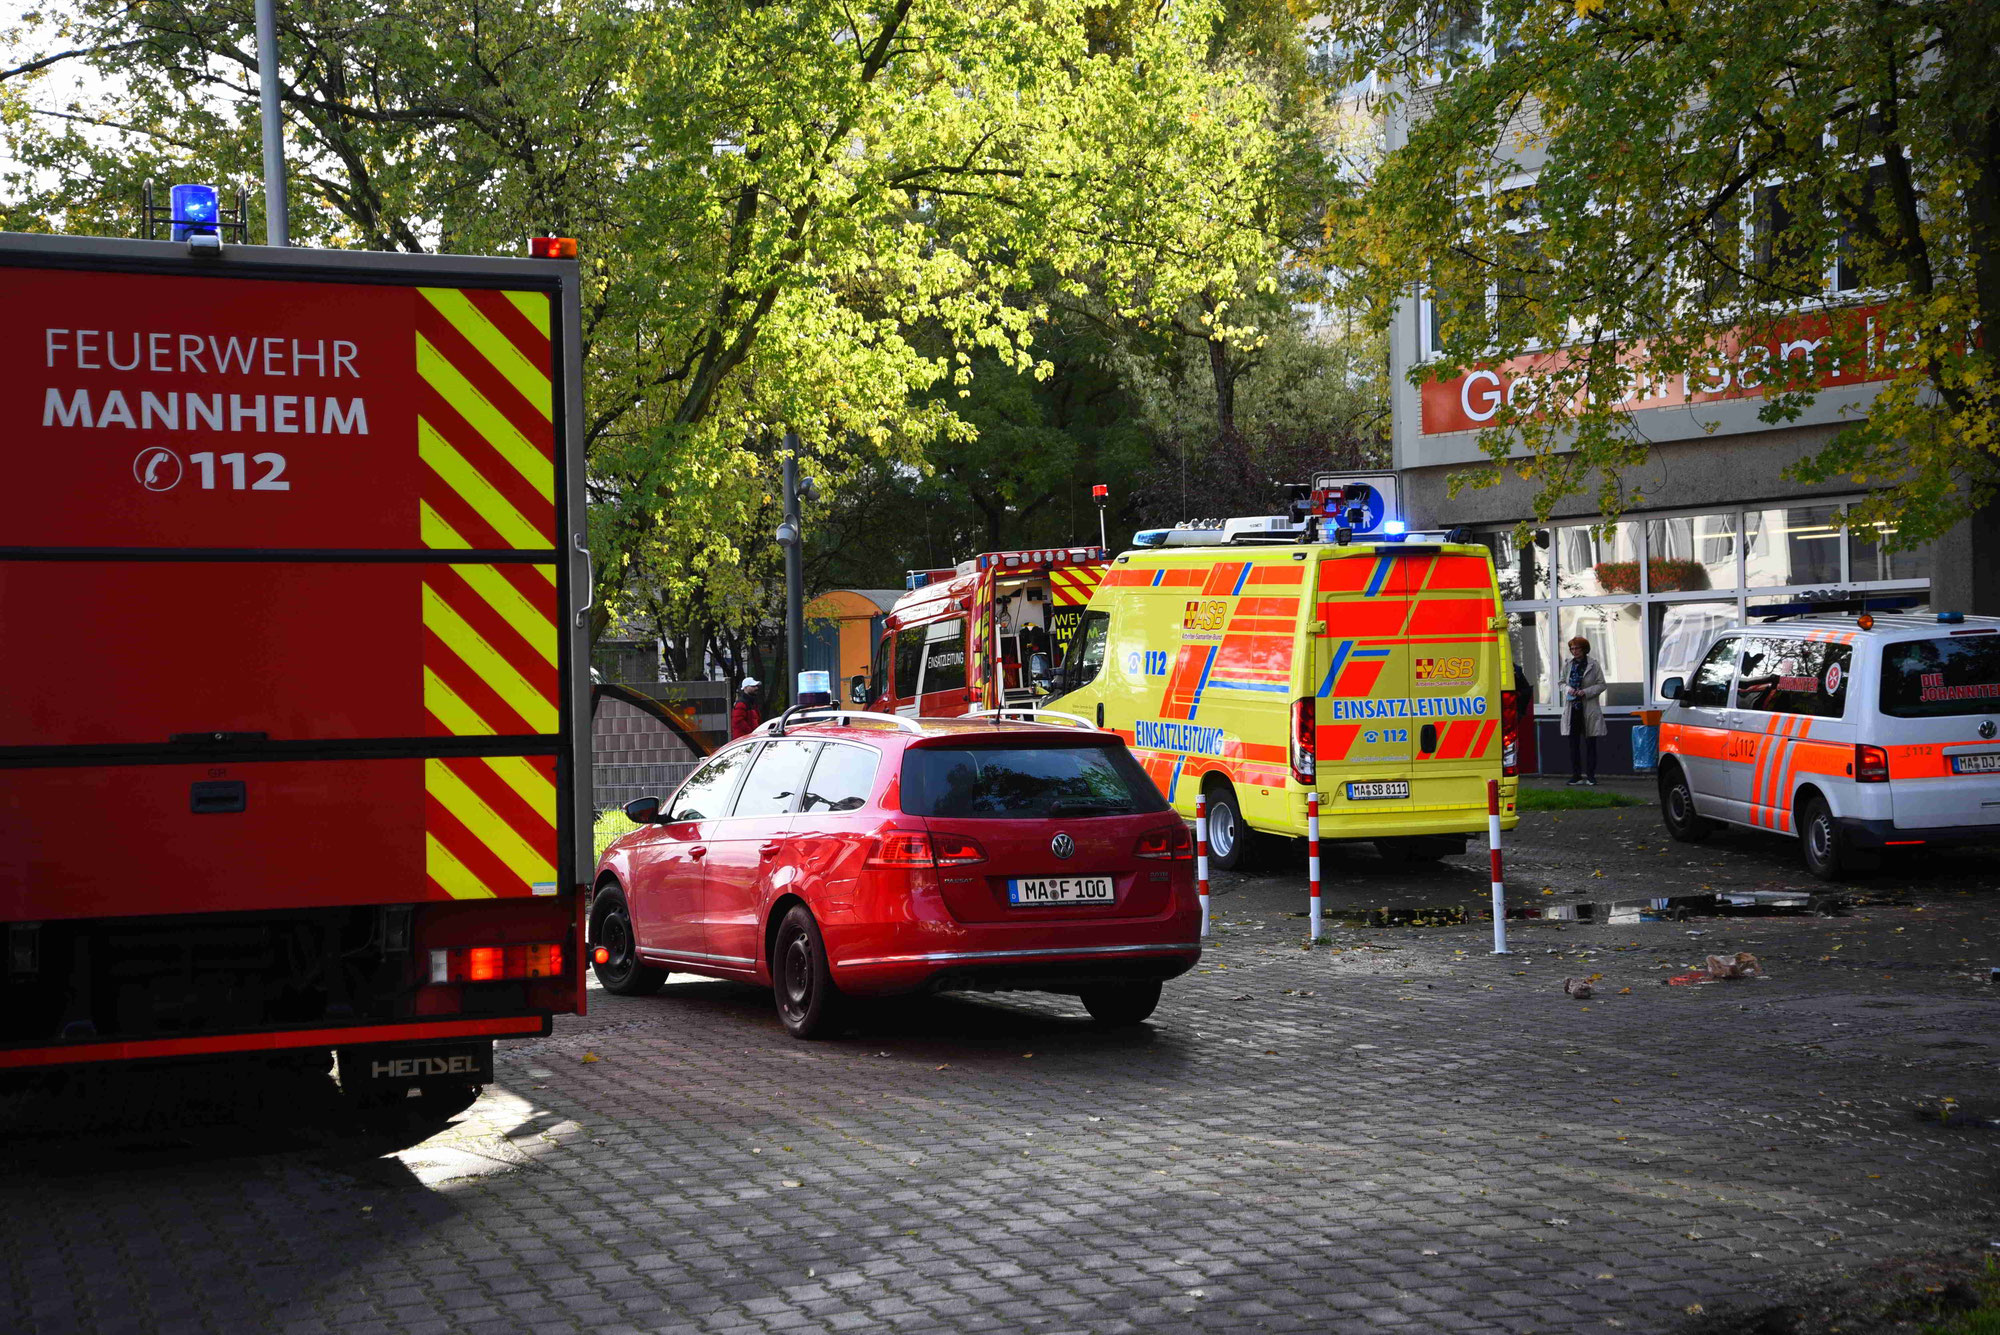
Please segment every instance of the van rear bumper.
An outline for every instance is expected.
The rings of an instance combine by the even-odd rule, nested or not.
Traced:
[[[1848,817],[1838,819],[1838,823],[1849,845],[1862,849],[1873,849],[1903,845],[1932,844],[2000,843],[2000,825],[1969,825],[1923,828],[1898,827],[1890,820]]]

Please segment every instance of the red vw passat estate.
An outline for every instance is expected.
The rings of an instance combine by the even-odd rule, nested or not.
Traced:
[[[1078,726],[976,717],[941,720],[797,710],[712,755],[667,802],[644,797],[624,809],[645,827],[614,841],[599,862],[590,922],[596,975],[608,990],[629,996],[655,992],[673,971],[772,985],[783,1024],[797,1037],[821,1036],[837,1026],[843,997],[962,990],[1039,990],[1076,995],[1100,1023],[1137,1024],[1158,1005],[1162,981],[1185,973],[1200,958],[1199,916],[1189,832],[1115,734]]]

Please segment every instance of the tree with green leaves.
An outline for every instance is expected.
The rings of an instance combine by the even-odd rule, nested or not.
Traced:
[[[1841,377],[1879,382],[1879,393],[1827,443],[1791,469],[1805,483],[1845,477],[1874,491],[1853,518],[1882,528],[1892,548],[1925,542],[1990,504],[2000,483],[2000,385],[1986,331],[2000,326],[2000,7],[1940,0],[1493,0],[1482,6],[1422,0],[1353,0],[1335,20],[1356,61],[1388,82],[1409,129],[1359,204],[1330,231],[1381,320],[1417,292],[1432,296],[1440,316],[1435,360],[1412,373],[1443,378],[1527,356],[1534,386],[1501,407],[1479,439],[1495,463],[1469,479],[1490,484],[1510,470],[1535,485],[1538,521],[1569,497],[1592,496],[1608,516],[1643,500],[1626,480],[1650,450],[1629,405],[1659,383],[1757,390],[1764,422],[1791,422]],[[1762,347],[1786,339],[1806,354],[1771,357]]]
[[[889,0],[874,7],[711,0],[669,5],[583,0],[555,11],[510,0],[295,0],[280,7],[281,95],[295,181],[294,228],[307,244],[518,254],[524,235],[551,230],[578,236],[585,259],[586,442],[601,609],[615,616],[644,595],[714,629],[755,625],[766,609],[752,596],[783,432],[793,430],[823,488],[835,495],[885,463],[918,469],[977,432],[962,410],[977,362],[1046,377],[1033,343],[1046,289],[1090,291],[1123,319],[1177,309],[1189,293],[1232,284],[1262,263],[1272,141],[1261,95],[1207,60],[1216,12],[1205,4],[1107,9],[1077,0]],[[34,27],[9,34],[0,80],[8,227],[130,233],[141,178],[245,177],[256,157],[254,46],[249,5],[68,0]],[[37,94],[68,64],[88,69],[87,92],[53,104]]]

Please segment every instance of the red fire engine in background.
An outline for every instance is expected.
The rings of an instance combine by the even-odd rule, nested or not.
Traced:
[[[872,682],[855,681],[853,699],[881,711],[928,717],[963,716],[977,706],[989,709],[1032,704],[1039,696],[1035,671],[1059,663],[1109,562],[1107,549],[1092,546],[983,553],[951,567],[909,572],[911,588],[892,607],[874,657]]]
[[[494,1038],[549,1033],[552,1015],[583,1011],[583,886],[591,865],[587,651],[576,263],[234,246],[200,255],[179,242],[0,236],[1,355],[0,434],[11,483],[0,495],[0,700],[0,1073],[201,1054],[338,1054],[343,1086],[382,1097],[460,1092],[490,1078]]]

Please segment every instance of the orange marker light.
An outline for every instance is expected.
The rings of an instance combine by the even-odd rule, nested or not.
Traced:
[[[1857,624],[1860,629],[1865,630],[1871,629],[1874,624],[1874,619],[1871,614],[1864,612],[1857,619]]]
[[[599,945],[593,952],[593,962],[600,965],[608,964],[610,957],[608,949]]]
[[[575,238],[548,236],[530,237],[529,248],[530,257],[548,259],[575,259],[578,255],[578,244]]]

